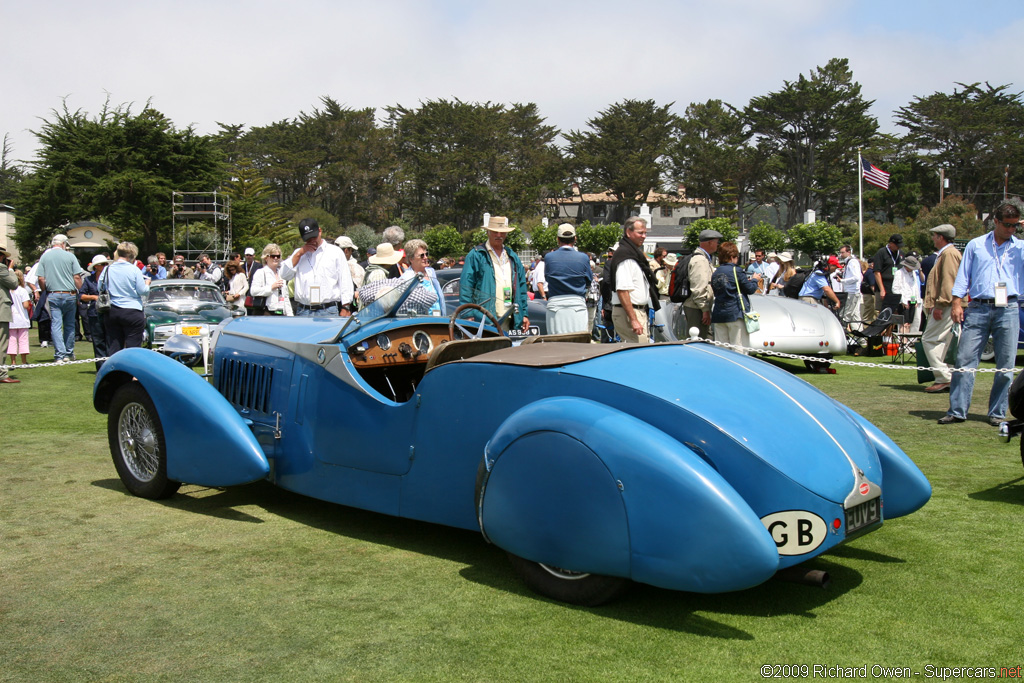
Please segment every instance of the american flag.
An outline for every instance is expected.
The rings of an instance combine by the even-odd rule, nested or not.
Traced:
[[[888,190],[890,174],[883,171],[866,160],[861,158],[862,168],[862,174],[865,181],[882,189]]]

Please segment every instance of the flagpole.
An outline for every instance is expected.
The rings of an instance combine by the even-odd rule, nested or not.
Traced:
[[[857,177],[858,175],[858,198],[859,220],[859,249],[858,254],[860,259],[864,259],[863,244],[863,204],[862,197],[863,191],[862,187],[863,177],[863,168],[860,148],[858,148]]]

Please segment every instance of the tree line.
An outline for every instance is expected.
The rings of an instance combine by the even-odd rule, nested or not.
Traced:
[[[41,145],[36,160],[27,166],[12,164],[6,139],[0,158],[0,201],[17,208],[17,244],[24,254],[34,253],[61,224],[93,219],[138,242],[144,253],[171,249],[171,191],[225,191],[232,199],[234,244],[257,247],[271,240],[287,246],[298,240],[292,227],[302,216],[316,217],[329,234],[352,233],[368,240],[390,223],[416,233],[446,234],[444,249],[463,249],[485,213],[507,215],[528,231],[539,228],[543,216],[554,216],[550,199],[569,196],[575,182],[583,192],[608,192],[618,202],[620,219],[650,190],[667,194],[675,201],[704,200],[716,216],[745,227],[765,222],[783,232],[801,224],[808,208],[836,226],[857,220],[857,151],[891,174],[889,191],[865,187],[864,210],[879,225],[911,223],[939,205],[941,169],[950,187],[941,189],[978,214],[990,209],[1004,193],[1024,187],[1024,146],[1020,141],[1024,101],[1009,85],[955,84],[952,92],[916,97],[892,114],[903,135],[882,134],[847,60],[837,58],[740,107],[717,100],[689,104],[682,115],[673,114],[674,103],[625,99],[599,112],[580,130],[561,131],[547,123],[535,104],[470,103],[455,99],[428,100],[415,107],[390,105],[379,120],[374,109],[351,109],[325,95],[314,109],[267,125],[221,124],[213,136],[178,127],[148,103],[136,112],[131,105],[105,106],[96,116],[64,108],[51,112],[36,133]]]

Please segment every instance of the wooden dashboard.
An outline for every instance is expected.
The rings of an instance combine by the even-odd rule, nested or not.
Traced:
[[[434,350],[450,339],[447,324],[429,325],[395,329],[367,338],[350,347],[349,352],[350,359],[357,368],[362,369],[418,364],[425,364]]]

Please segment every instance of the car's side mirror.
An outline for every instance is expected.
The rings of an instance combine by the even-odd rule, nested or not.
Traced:
[[[243,309],[231,309],[232,315],[232,317],[241,317],[246,315],[246,311]]]
[[[203,354],[202,346],[195,338],[182,334],[178,334],[169,338],[159,351],[173,359],[191,368],[202,362]]]

